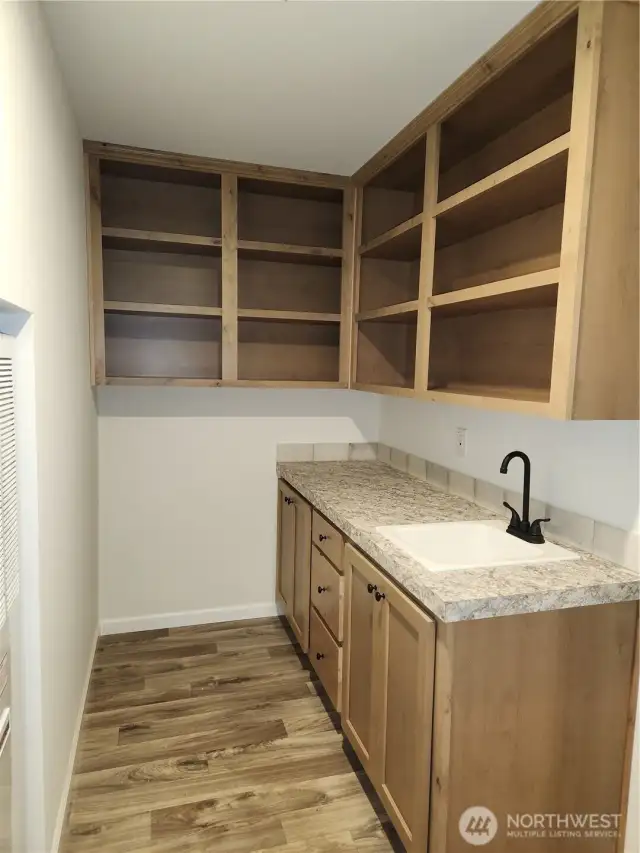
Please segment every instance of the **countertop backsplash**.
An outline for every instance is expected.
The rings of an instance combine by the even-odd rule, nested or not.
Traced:
[[[475,478],[381,443],[323,443],[319,444],[278,444],[277,451],[277,462],[344,461],[380,461],[427,482],[431,486],[449,494],[463,497],[508,519],[509,511],[502,505],[505,500],[519,509],[522,503],[521,493],[505,489],[487,481]],[[627,568],[637,571],[640,565],[640,532],[627,531],[545,503],[532,498],[530,504],[531,518],[551,517],[551,521],[542,527],[549,536],[568,544],[575,546]]]

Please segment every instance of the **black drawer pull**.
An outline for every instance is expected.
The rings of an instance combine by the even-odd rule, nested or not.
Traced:
[[[327,591],[328,589],[327,587],[323,586],[318,586],[317,589],[318,593],[320,594]]]
[[[378,602],[386,598],[386,596],[384,592],[375,591],[375,598]]]
[[[369,583],[367,585],[367,590],[369,594],[373,593],[376,589],[377,591],[377,586],[373,584]]]
[[[329,535],[319,534],[319,541],[322,542],[329,539]]]
[[[287,496],[285,496],[285,503],[289,505],[293,504],[294,503],[293,499]]]
[[[319,661],[323,659],[324,659],[325,655],[322,653],[317,653],[316,655],[316,659]]]

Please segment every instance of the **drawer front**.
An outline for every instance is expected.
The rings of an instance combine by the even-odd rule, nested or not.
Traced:
[[[338,573],[334,567],[314,545],[311,549],[311,600],[313,605],[322,617],[337,641],[341,643],[343,639],[343,614],[344,578]]]
[[[309,658],[327,693],[336,710],[340,712],[341,690],[342,649],[336,642],[321,620],[314,608],[311,608]]]
[[[342,572],[342,561],[344,545],[344,541],[341,532],[314,510],[313,514],[312,531],[312,540],[317,546],[334,565],[341,574]]]

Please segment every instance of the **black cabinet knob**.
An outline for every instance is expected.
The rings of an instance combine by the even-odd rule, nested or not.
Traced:
[[[329,536],[323,534],[319,534],[319,541],[322,542],[329,539]]]
[[[376,589],[377,591],[377,586],[373,584],[369,583],[367,585],[367,590],[369,594],[373,593]]]
[[[285,496],[285,503],[289,505],[293,504],[294,503],[293,499],[287,496]]]
[[[325,655],[321,653],[317,653],[316,655],[316,659],[319,661],[325,657]]]
[[[318,586],[317,589],[318,593],[320,594],[328,590],[328,588],[324,586]]]
[[[375,598],[378,602],[386,598],[385,593],[379,591],[375,591]]]

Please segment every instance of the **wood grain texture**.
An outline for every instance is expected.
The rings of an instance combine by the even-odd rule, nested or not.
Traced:
[[[637,3],[605,3],[598,101],[584,267],[584,275],[572,418],[636,420],[639,415],[639,255],[639,115],[639,8]]]
[[[507,814],[618,814],[624,811],[625,752],[629,736],[629,718],[635,702],[632,679],[638,610],[637,601],[450,624],[443,627],[437,639],[430,852],[435,853],[465,853],[470,847],[457,830],[460,815],[471,804],[481,803],[496,814],[500,828],[492,846],[504,853],[521,851],[524,839],[507,835]],[[614,853],[618,846],[616,837],[554,837],[548,834],[537,849],[550,853]]]
[[[105,334],[104,330],[102,232],[100,164],[96,157],[84,155],[85,175],[87,232],[87,250],[89,294],[89,314],[91,379],[92,385],[104,384],[106,372],[105,361]]]
[[[349,183],[349,177],[330,174],[210,158],[141,148],[89,140],[84,140],[84,151],[107,160],[190,170],[206,173],[226,173],[244,177],[288,183],[297,183],[309,186],[343,188]]]
[[[303,666],[279,619],[103,637],[99,641],[81,735],[61,853],[239,853],[390,853],[394,848],[387,834],[388,820],[378,802],[372,802],[363,790],[364,776],[354,771],[345,754],[335,715],[327,714],[313,672]]]
[[[560,265],[560,277],[556,323],[558,332],[554,345],[551,390],[551,404],[553,413],[559,418],[571,418],[572,409],[579,326],[585,264],[587,229],[591,187],[601,51],[604,2],[581,3],[580,10],[571,124],[571,140],[568,163]]]
[[[236,176],[225,174],[222,178],[222,335],[222,379],[232,382],[238,378],[238,291],[237,287],[238,273],[238,181]]]

